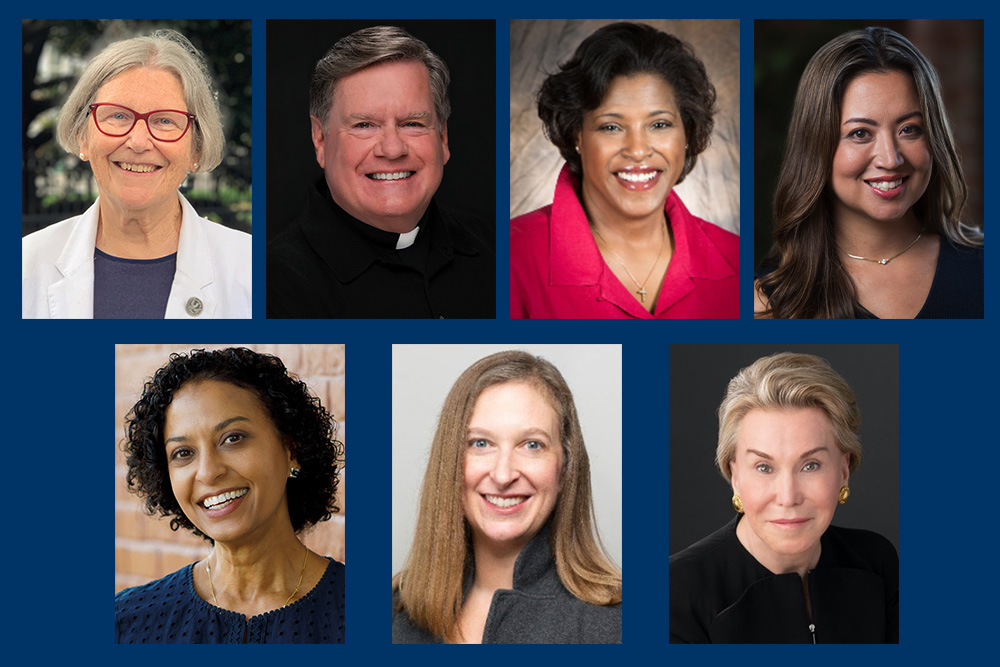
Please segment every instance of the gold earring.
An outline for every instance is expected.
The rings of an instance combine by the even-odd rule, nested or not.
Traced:
[[[82,151],[79,155],[79,156],[81,160],[85,160],[85,156],[83,152]]]
[[[838,502],[842,505],[846,503],[850,495],[850,490],[848,486],[843,486],[840,491],[839,495]]]
[[[732,498],[732,503],[733,507],[737,513],[742,514],[744,513],[744,509],[742,505],[741,499],[739,497],[735,492]]]

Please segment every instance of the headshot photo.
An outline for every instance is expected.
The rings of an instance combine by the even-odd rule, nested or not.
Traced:
[[[514,644],[622,643],[622,349],[620,345],[394,345],[392,363],[392,535],[393,643],[453,643]]]
[[[495,22],[491,20],[358,21],[268,20],[267,167],[267,318],[492,318],[496,317],[495,142]]]
[[[115,643],[189,644],[194,643],[345,643],[345,579],[344,444],[339,434],[345,422],[345,346],[281,344],[244,347],[145,345],[115,346],[116,418],[125,437],[116,440],[115,491]]]
[[[755,269],[753,290],[756,318],[979,319],[984,317],[983,20],[816,21],[755,21]]]
[[[669,456],[669,617],[670,643],[899,643],[899,353],[896,345],[745,345],[670,345]]]
[[[127,319],[203,319],[252,317],[251,186],[251,21],[191,20],[158,21],[120,20],[23,20],[23,129],[22,318]]]
[[[739,318],[740,146],[739,20],[666,20],[619,22],[600,20],[512,20],[511,24],[510,131],[510,318],[664,319]]]

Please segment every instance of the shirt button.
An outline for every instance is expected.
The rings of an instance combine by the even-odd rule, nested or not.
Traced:
[[[196,297],[192,297],[187,300],[185,308],[188,315],[195,317],[199,316],[203,310],[203,302]]]

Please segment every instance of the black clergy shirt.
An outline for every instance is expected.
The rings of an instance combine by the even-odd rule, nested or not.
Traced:
[[[324,179],[312,186],[306,210],[290,227],[267,245],[267,318],[495,318],[495,231],[493,226],[476,218],[442,208],[433,200],[420,221],[418,235],[412,246],[397,251],[398,234],[383,231],[353,218],[334,202]]]

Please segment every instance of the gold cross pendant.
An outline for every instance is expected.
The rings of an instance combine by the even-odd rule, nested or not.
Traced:
[[[641,303],[644,303],[645,295],[646,297],[647,291],[643,288],[645,287],[641,287],[637,292],[640,296],[641,300]]]

